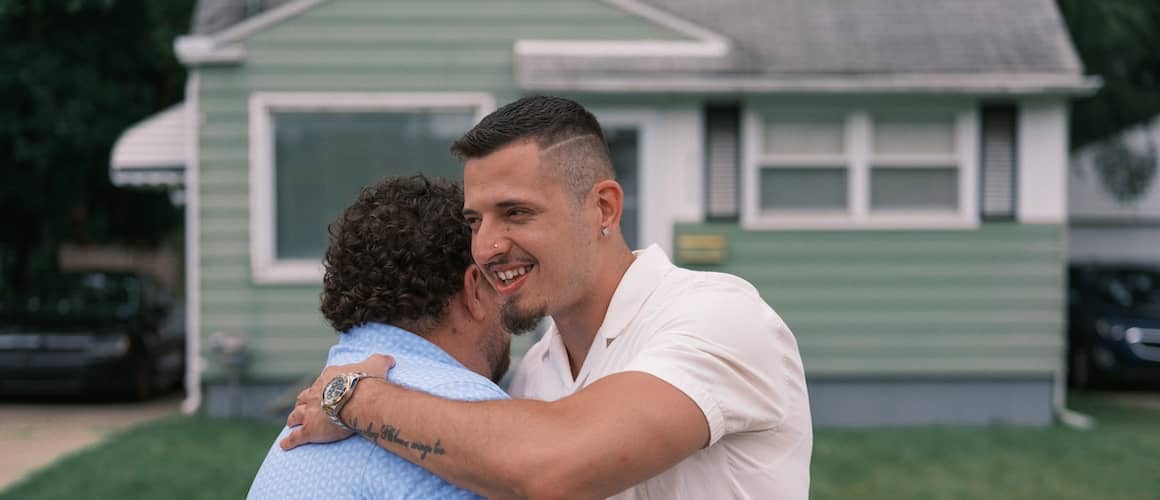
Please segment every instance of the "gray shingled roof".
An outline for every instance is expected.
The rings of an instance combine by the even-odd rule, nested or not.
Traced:
[[[199,35],[206,35],[219,32],[244,20],[293,0],[198,0],[192,20],[191,33]]]
[[[664,56],[640,57],[545,54],[517,54],[516,79],[522,87],[535,90],[721,92],[853,92],[1082,93],[1095,89],[1096,81],[1083,78],[1082,69],[1054,0],[639,0],[727,38],[731,47],[724,57]]]
[[[712,30],[732,40],[736,47],[748,55],[749,67],[738,67],[734,70],[773,73],[847,74],[852,73],[1078,73],[1082,71],[1054,0],[642,0],[647,3]]]
[[[949,80],[962,79],[964,88],[980,90],[1005,86],[1008,80],[1023,89],[1053,88],[1067,92],[1092,86],[1082,78],[1082,68],[1054,0],[637,0],[714,32],[729,41],[729,50],[724,56],[619,56],[540,54],[520,53],[516,59],[516,81],[526,88],[542,90],[614,90],[618,89],[723,90],[810,88],[844,82],[865,89],[892,87],[905,80],[914,88],[947,88]],[[193,27],[194,34],[211,35],[260,13],[294,0],[199,0]]]

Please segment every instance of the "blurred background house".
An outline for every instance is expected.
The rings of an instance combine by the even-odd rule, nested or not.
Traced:
[[[1072,261],[1078,263],[1110,262],[1115,263],[1130,262],[1160,265],[1160,183],[1157,172],[1160,161],[1160,116],[1072,152],[1069,173],[1069,253]]]
[[[624,228],[632,245],[660,244],[682,265],[734,273],[752,281],[798,334],[818,425],[1016,422],[1046,424],[1062,402],[1068,100],[1097,90],[1099,81],[1085,77],[1058,9],[1052,0],[955,0],[866,1],[848,5],[803,0],[702,2],[677,0],[531,1],[444,3],[317,0],[239,2],[202,0],[197,3],[193,33],[176,42],[177,55],[189,70],[185,101],[124,135],[113,159],[113,177],[168,176],[163,182],[185,191],[190,350],[187,408],[227,414],[238,400],[227,365],[211,352],[209,338],[231,338],[248,350],[242,387],[243,413],[260,414],[286,388],[318,368],[334,338],[316,310],[327,226],[362,186],[384,176],[418,172],[460,178],[460,165],[446,153],[448,144],[496,106],[532,92],[572,96],[595,111],[607,130],[619,177],[627,190]]]

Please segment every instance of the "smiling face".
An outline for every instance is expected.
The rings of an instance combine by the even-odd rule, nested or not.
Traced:
[[[599,211],[578,200],[549,169],[543,167],[540,148],[532,141],[522,141],[502,148],[488,155],[466,161],[464,178],[465,194],[464,215],[472,229],[472,255],[503,301],[503,321],[511,331],[523,330],[545,316],[566,312],[584,300],[584,290],[591,288],[594,272],[594,238],[599,232]]]

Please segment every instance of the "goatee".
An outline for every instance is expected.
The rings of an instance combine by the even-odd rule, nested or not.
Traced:
[[[546,315],[546,307],[542,307],[537,310],[520,310],[514,303],[514,301],[506,301],[501,308],[501,320],[505,329],[514,335],[521,335],[529,332],[535,329]]]

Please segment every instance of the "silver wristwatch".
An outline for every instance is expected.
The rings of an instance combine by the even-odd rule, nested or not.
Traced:
[[[352,396],[355,387],[360,379],[369,376],[364,372],[352,372],[339,375],[330,380],[323,389],[321,404],[323,411],[336,426],[348,432],[356,432],[340,420],[339,413]]]

